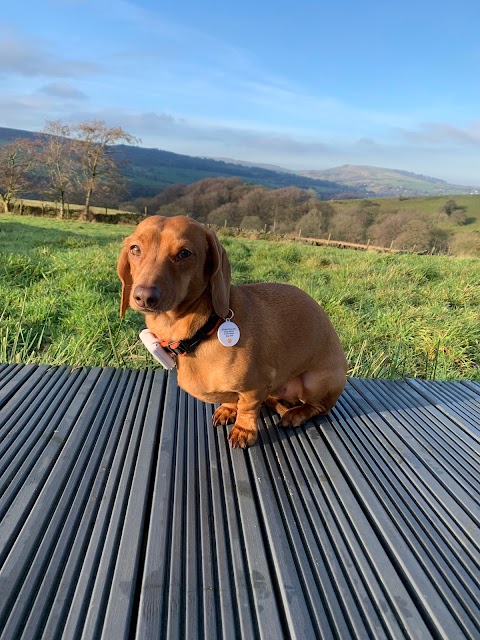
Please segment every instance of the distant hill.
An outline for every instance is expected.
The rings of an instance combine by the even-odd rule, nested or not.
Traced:
[[[127,199],[154,196],[167,186],[174,184],[189,184],[208,177],[238,177],[243,181],[271,188],[280,188],[293,186],[304,189],[313,189],[321,199],[331,199],[337,197],[362,197],[366,195],[362,188],[346,190],[344,186],[325,179],[313,178],[288,172],[276,171],[258,166],[251,166],[179,154],[163,150],[123,145],[117,145],[118,153],[129,162],[121,171],[129,180]],[[0,144],[5,143],[17,138],[34,138],[38,133],[0,127]]]
[[[127,199],[154,196],[167,186],[174,184],[189,184],[208,177],[238,177],[243,181],[271,188],[295,187],[314,190],[320,198],[325,200],[349,198],[448,195],[480,193],[480,187],[471,187],[450,184],[443,180],[405,171],[362,165],[345,165],[330,169],[293,171],[279,166],[222,158],[195,157],[152,148],[119,145],[117,149],[128,162],[121,171],[129,180]],[[34,138],[39,133],[0,127],[0,145],[16,138]]]
[[[123,172],[132,182],[130,189],[131,197],[153,195],[166,186],[177,183],[188,184],[209,177],[239,177],[243,181],[271,188],[281,188],[292,186],[304,189],[313,189],[321,199],[330,199],[338,197],[364,197],[367,193],[361,188],[347,189],[342,185],[327,180],[307,177],[292,173],[275,171],[257,166],[247,166],[216,160],[189,156],[161,150],[130,146],[118,146],[129,163]]]
[[[443,180],[406,171],[382,168],[364,165],[345,165],[325,170],[306,170],[297,172],[298,174],[312,178],[318,178],[324,180],[330,180],[349,188],[362,189],[377,197],[412,196],[447,195],[479,193],[480,188],[450,184]]]
[[[266,169],[278,172],[289,173],[298,173],[295,171],[278,165],[262,163],[259,163],[251,161],[243,161],[230,158],[226,157],[213,157],[209,159],[247,167],[257,167]]]
[[[27,131],[8,128],[0,127],[0,144],[8,143],[15,139],[19,138],[23,138],[34,139],[38,134],[34,132]]]
[[[407,171],[383,168],[365,165],[345,165],[324,170],[291,170],[275,165],[270,165],[227,158],[214,158],[227,162],[252,167],[261,167],[280,172],[289,172],[311,178],[331,181],[341,185],[347,190],[362,191],[369,197],[395,197],[402,196],[407,197],[420,196],[480,194],[480,187],[450,184],[444,180]]]

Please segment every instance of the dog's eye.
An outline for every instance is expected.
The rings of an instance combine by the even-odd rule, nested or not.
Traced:
[[[182,260],[186,259],[187,258],[192,255],[192,252],[187,249],[182,249],[177,255],[177,259]]]
[[[135,256],[139,256],[141,254],[141,250],[139,246],[137,245],[132,245],[130,248],[130,253]]]

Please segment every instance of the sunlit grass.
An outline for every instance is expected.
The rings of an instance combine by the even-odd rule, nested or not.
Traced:
[[[337,329],[349,359],[351,375],[375,377],[414,377],[448,379],[480,379],[480,260],[431,256],[389,255],[226,237],[222,241],[231,259],[235,284],[267,280],[290,282],[304,289],[322,304]],[[116,263],[122,240],[132,229],[124,227],[11,216],[0,216],[0,361],[78,366],[153,367],[154,362],[138,340],[138,333],[144,326],[142,316],[129,311],[121,321],[118,314],[120,286],[116,272]],[[280,306],[271,313],[283,313]]]

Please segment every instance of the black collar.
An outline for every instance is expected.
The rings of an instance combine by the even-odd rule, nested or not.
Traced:
[[[178,356],[193,352],[200,342],[201,342],[214,333],[223,320],[215,313],[213,313],[205,324],[196,332],[192,338],[167,343],[161,340],[160,344],[166,351]]]

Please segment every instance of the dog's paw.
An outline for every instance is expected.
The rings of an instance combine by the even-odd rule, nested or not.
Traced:
[[[237,414],[237,410],[236,405],[226,404],[221,404],[216,410],[213,415],[212,420],[214,426],[216,427],[220,425],[226,425],[230,423],[234,423],[236,419]]]
[[[301,426],[305,422],[305,418],[301,415],[289,414],[289,410],[288,409],[279,422],[279,426],[286,428],[292,427],[295,428]]]
[[[286,428],[291,427],[295,428],[300,426],[305,422],[315,416],[322,415],[327,412],[321,409],[324,407],[317,407],[307,404],[292,407],[284,412],[278,425]]]
[[[228,437],[230,444],[232,448],[239,448],[237,447],[245,448],[253,445],[256,441],[257,437],[257,430],[248,430],[235,424],[232,428]]]

